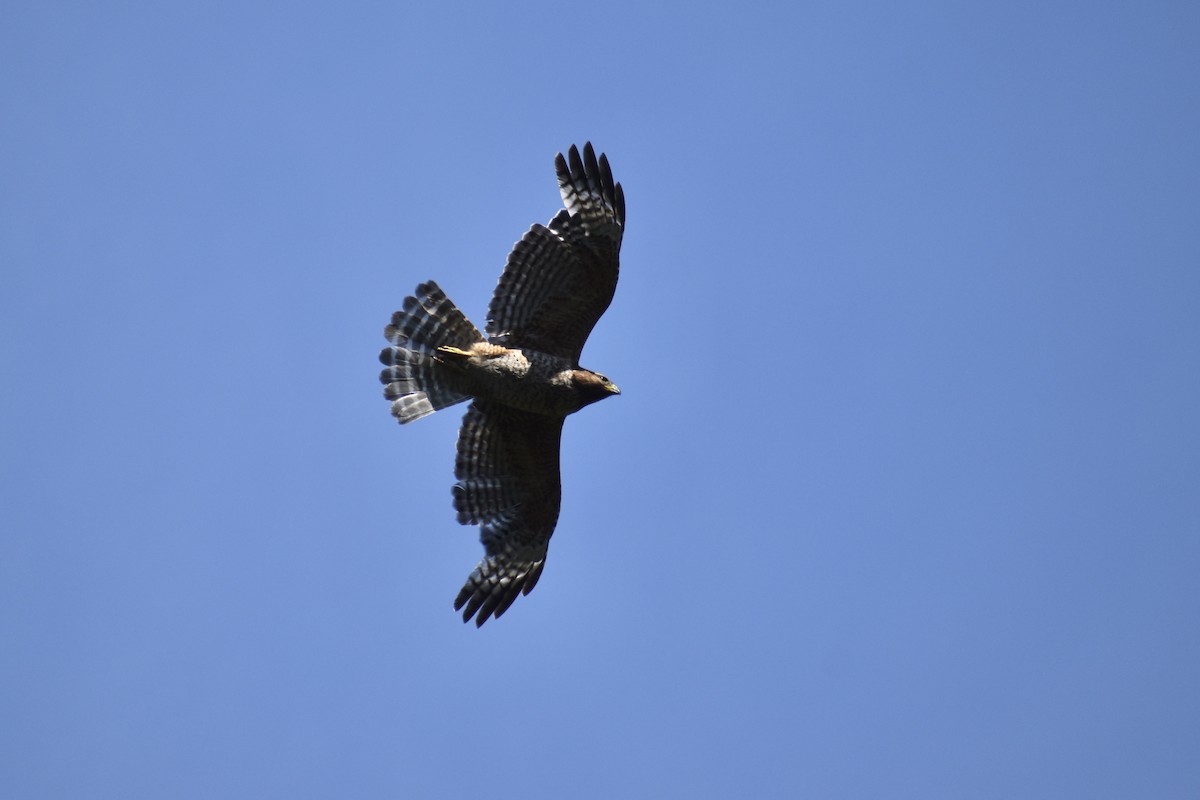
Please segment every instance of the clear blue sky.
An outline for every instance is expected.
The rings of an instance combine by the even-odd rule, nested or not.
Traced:
[[[1200,12],[1196,3],[339,4],[10,2],[0,26],[0,793],[4,798],[1196,798],[1200,793]],[[450,492],[459,408],[399,428],[376,382],[383,324],[415,284],[433,277],[479,323],[511,243],[559,207],[552,156],[588,138],[608,154],[629,201],[621,286],[584,352],[584,364],[613,377],[625,393],[569,419],[563,444],[564,510],[539,587],[482,630],[461,624],[450,603],[481,552],[474,529],[455,524]]]

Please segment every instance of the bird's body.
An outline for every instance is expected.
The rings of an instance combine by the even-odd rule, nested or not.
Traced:
[[[402,424],[471,398],[459,435],[454,500],[460,523],[480,525],[486,557],[471,574],[454,604],[479,626],[491,616],[499,617],[521,593],[527,594],[539,579],[560,508],[559,445],[564,418],[585,406],[620,392],[605,376],[579,367],[579,356],[587,336],[612,299],[617,280],[619,251],[624,225],[624,197],[603,155],[597,160],[589,142],[581,156],[575,147],[555,161],[564,208],[545,226],[535,224],[513,248],[490,305],[485,337],[454,305],[434,282],[424,282],[394,315],[384,334],[392,344],[379,355],[387,367],[380,375],[394,415]]]
[[[596,373],[573,366],[568,359],[537,351],[505,347],[480,341],[467,350],[443,347],[438,349],[435,357],[458,376],[461,390],[472,397],[492,400],[512,408],[552,416],[565,416],[614,392],[615,386]]]

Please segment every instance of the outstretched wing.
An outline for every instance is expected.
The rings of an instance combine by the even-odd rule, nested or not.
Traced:
[[[565,207],[545,226],[536,223],[512,249],[489,307],[486,330],[493,342],[511,347],[526,347],[569,358],[577,363],[587,337],[612,300],[618,279],[619,255],[625,220],[625,208],[622,186],[615,182],[605,154],[597,159],[590,143],[585,144],[582,158],[574,145],[565,160],[560,152],[555,161],[560,191]]]
[[[529,594],[541,575],[549,541],[558,519],[561,496],[559,453],[563,419],[525,412],[476,398],[467,411],[458,437],[454,502],[461,524],[479,524],[486,557],[477,565],[454,602],[455,610],[464,609],[464,622],[475,616],[479,627],[491,616],[500,617],[520,594]]]

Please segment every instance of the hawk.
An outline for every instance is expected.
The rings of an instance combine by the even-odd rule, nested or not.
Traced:
[[[561,507],[560,440],[565,417],[592,403],[621,393],[608,378],[578,365],[585,340],[614,297],[625,218],[623,189],[614,179],[605,154],[597,158],[589,142],[581,155],[575,145],[554,159],[563,206],[547,225],[534,224],[512,248],[489,306],[484,336],[432,280],[419,285],[384,330],[390,345],[381,351],[383,391],[398,422],[407,423],[459,402],[471,400],[458,436],[453,499],[459,523],[479,526],[486,557],[473,570],[453,604],[467,623],[473,616],[477,626],[504,613],[520,594],[529,594],[540,577]]]

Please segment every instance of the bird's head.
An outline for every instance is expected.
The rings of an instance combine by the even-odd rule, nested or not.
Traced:
[[[572,377],[572,382],[582,400],[581,407],[598,401],[611,396],[620,395],[620,389],[603,375],[581,368],[573,370]]]

